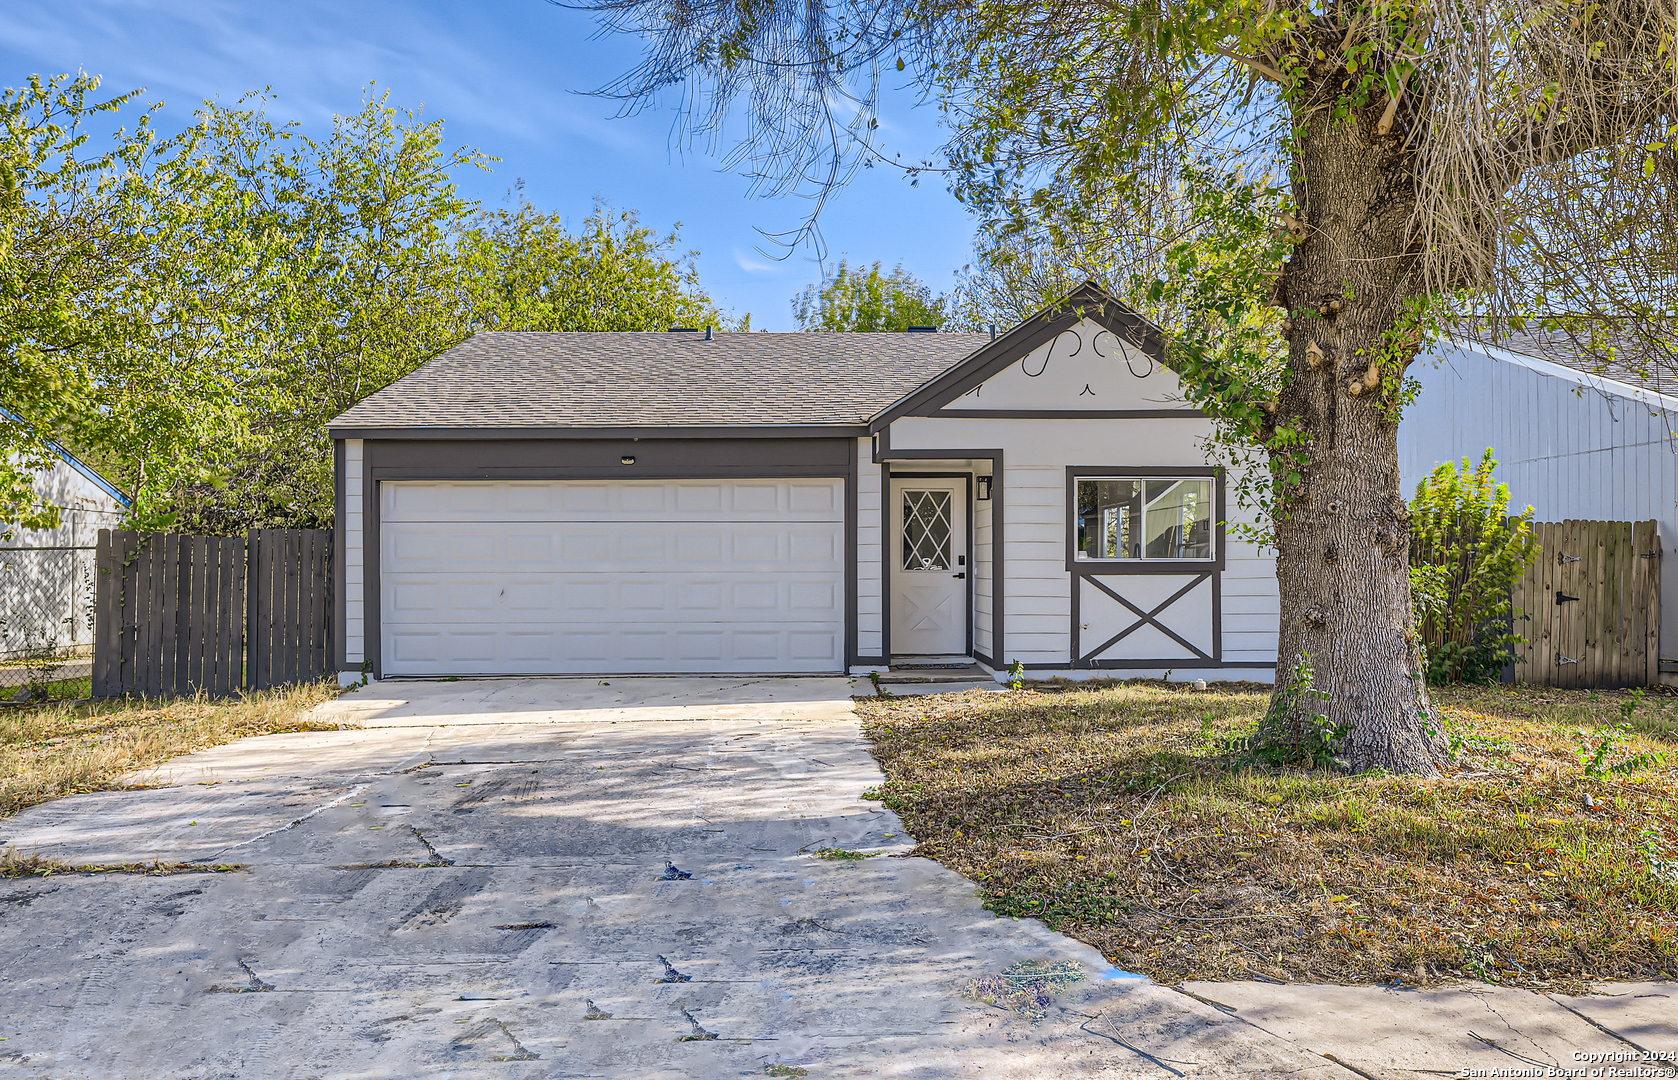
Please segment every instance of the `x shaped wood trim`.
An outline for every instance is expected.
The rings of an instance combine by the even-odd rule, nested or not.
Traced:
[[[1092,660],[1130,634],[1146,625],[1151,625],[1201,659],[1213,663],[1212,657],[1156,619],[1159,614],[1211,577],[1210,572],[1199,575],[1150,611],[1145,612],[1093,576],[1082,578],[1096,588],[1118,602],[1138,617],[1137,621],[1101,645],[1080,657],[1080,661]]]

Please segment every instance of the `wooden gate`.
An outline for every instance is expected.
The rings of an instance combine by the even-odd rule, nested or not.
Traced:
[[[1562,687],[1601,688],[1652,685],[1659,683],[1658,634],[1660,619],[1660,543],[1654,521],[1624,522],[1570,520],[1532,525],[1541,548],[1539,559],[1513,590],[1513,605],[1517,612],[1516,633],[1529,641],[1516,649],[1515,681]]]
[[[331,530],[255,530],[248,537],[248,570],[249,592],[246,638],[246,686],[254,690],[316,679],[326,674],[332,659],[329,648],[331,560]]]
[[[203,691],[214,696],[230,696],[242,689],[261,689],[323,677],[331,666],[331,530],[256,530],[247,537],[209,537],[101,529],[97,549],[93,691],[94,697],[183,695]]]

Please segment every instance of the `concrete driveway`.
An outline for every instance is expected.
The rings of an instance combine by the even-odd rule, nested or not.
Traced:
[[[1116,972],[1094,951],[1031,920],[998,920],[980,907],[972,884],[923,858],[820,859],[821,847],[896,853],[909,847],[896,816],[858,796],[883,778],[861,740],[847,679],[383,681],[325,707],[354,729],[262,737],[178,759],[140,779],[157,787],[70,797],[0,821],[5,845],[86,865],[155,859],[244,864],[239,872],[156,876],[82,874],[0,882],[0,1074],[47,1077],[982,1077],[1415,1075],[1409,1062],[1347,1069],[1312,1043],[1311,1025],[1340,1039],[1321,1000],[1266,989],[1198,988],[1199,998]],[[1624,1040],[1574,1015],[1546,1037],[1589,1051],[1625,1050]],[[1468,1060],[1420,1068],[1519,1064],[1474,1042]],[[1414,1037],[1403,1002],[1359,1001],[1365,1015],[1400,1009],[1396,1031]]]

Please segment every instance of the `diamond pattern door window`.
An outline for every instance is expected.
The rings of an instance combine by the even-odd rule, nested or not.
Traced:
[[[910,571],[945,571],[950,567],[952,497],[949,491],[903,489],[902,545],[904,569]]]

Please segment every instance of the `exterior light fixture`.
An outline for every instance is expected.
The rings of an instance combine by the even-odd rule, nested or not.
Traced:
[[[977,490],[977,499],[980,501],[988,501],[991,499],[992,481],[992,476],[980,476],[976,478]]]
[[[632,455],[623,455],[620,460],[623,465],[632,465],[636,463],[636,457]]]

